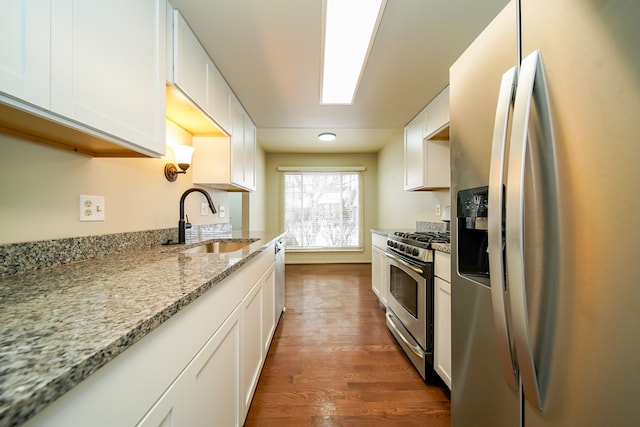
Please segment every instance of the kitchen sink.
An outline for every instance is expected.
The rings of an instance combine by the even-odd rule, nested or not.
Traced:
[[[248,240],[235,241],[231,240],[223,240],[211,242],[184,250],[182,253],[223,253],[232,252],[243,248],[255,242],[255,239]]]

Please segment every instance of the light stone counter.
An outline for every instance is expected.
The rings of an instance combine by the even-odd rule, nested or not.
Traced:
[[[451,247],[450,243],[432,243],[432,247],[437,251],[438,251],[442,252],[451,254]]]
[[[183,254],[182,250],[195,246],[201,242],[177,246],[157,246],[144,250],[128,252],[0,278],[0,426],[21,424],[58,398],[207,291],[211,289],[262,251],[282,233],[231,234],[232,239],[254,238],[259,240],[235,252],[219,254]]]

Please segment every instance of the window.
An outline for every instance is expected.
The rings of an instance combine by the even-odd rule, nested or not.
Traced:
[[[283,217],[287,250],[345,250],[362,249],[361,190],[361,173],[352,171],[291,171],[283,173]]]

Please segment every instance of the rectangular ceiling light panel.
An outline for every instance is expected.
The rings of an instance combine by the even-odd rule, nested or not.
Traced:
[[[323,76],[321,104],[352,104],[355,94],[385,6],[387,0],[324,0],[324,37]]]

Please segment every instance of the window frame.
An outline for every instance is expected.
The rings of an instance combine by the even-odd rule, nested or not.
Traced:
[[[280,191],[281,229],[286,232],[286,220],[285,215],[286,199],[285,180],[287,175],[322,174],[324,173],[337,175],[350,174],[355,174],[358,178],[358,205],[357,214],[358,234],[356,238],[357,243],[352,246],[312,246],[306,247],[287,244],[287,252],[360,252],[364,251],[364,232],[363,228],[364,224],[364,167],[357,166],[353,167],[277,167],[281,173],[280,180]]]

